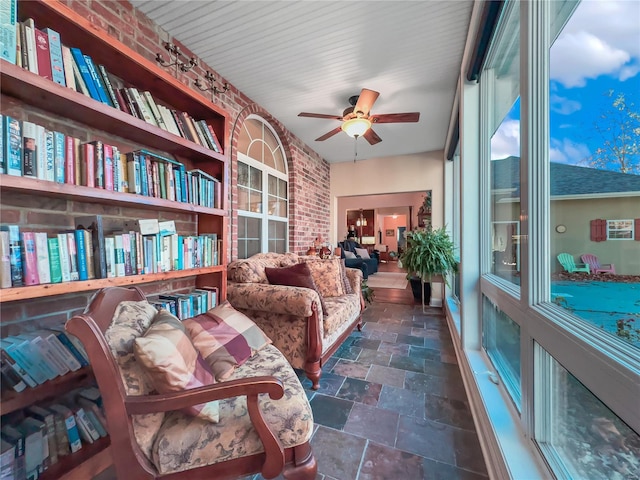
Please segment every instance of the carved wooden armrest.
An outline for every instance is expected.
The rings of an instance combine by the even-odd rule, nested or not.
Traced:
[[[142,396],[125,396],[125,406],[128,413],[132,415],[171,411],[216,400],[239,396],[246,395],[249,414],[252,423],[263,445],[265,453],[265,462],[262,469],[262,475],[266,478],[272,478],[276,476],[283,470],[285,461],[284,450],[280,441],[266,423],[258,406],[258,395],[265,392],[274,400],[280,399],[284,394],[284,386],[278,378],[271,376],[259,376],[250,378],[238,379],[173,393]]]

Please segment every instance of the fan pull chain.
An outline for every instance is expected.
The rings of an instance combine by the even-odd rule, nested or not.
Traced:
[[[355,136],[354,137],[354,163],[356,163],[357,155],[357,145],[358,135],[357,135]]]

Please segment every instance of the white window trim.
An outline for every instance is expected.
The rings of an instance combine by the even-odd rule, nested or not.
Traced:
[[[607,241],[630,241],[628,240],[634,241],[635,238],[634,219],[613,219],[611,220],[607,220],[607,228],[606,232],[607,234]],[[630,238],[612,238],[610,235],[611,230],[612,230],[610,226],[612,222],[629,222],[630,226],[629,228],[621,229],[617,229],[614,231],[630,231]]]

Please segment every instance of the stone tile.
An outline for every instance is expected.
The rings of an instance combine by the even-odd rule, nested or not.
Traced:
[[[455,466],[425,458],[423,461],[424,480],[487,480],[489,476],[482,475],[455,467]]]
[[[410,335],[413,327],[409,326],[395,325],[391,325],[385,324],[385,331],[404,335]]]
[[[371,331],[366,333],[369,335],[366,337],[375,340],[379,340],[391,343],[395,343],[397,337],[396,333],[380,331]]]
[[[330,372],[338,361],[340,357],[332,356],[326,361],[322,367],[323,374],[325,372]]]
[[[351,346],[344,342],[336,351],[333,356],[345,359],[355,360],[358,356],[361,351],[361,347],[355,347]]]
[[[341,388],[337,394],[337,397],[373,406],[377,405],[382,387],[382,385],[378,383],[374,383],[352,378],[346,378]]]
[[[442,348],[445,343],[445,342],[439,339],[428,338],[424,338],[424,347],[432,349],[439,350]]]
[[[355,403],[352,409],[343,431],[392,447],[395,444],[399,417],[398,413],[376,408],[372,406]]]
[[[377,350],[381,342],[379,340],[368,338],[355,338],[351,343],[352,346],[364,348],[373,350]]]
[[[420,346],[411,346],[409,350],[409,357],[413,357],[417,358],[428,359],[436,361],[441,361],[442,354],[439,350],[435,349],[427,348]]]
[[[340,430],[344,427],[354,402],[320,394],[316,394],[310,402],[312,409],[315,423]]]
[[[367,447],[364,456],[358,480],[379,480],[422,479],[424,475],[423,468],[423,458],[403,451],[370,442]]]
[[[393,368],[376,365],[371,365],[369,372],[366,378],[367,381],[400,387],[404,386],[405,371]]]
[[[379,331],[386,332],[386,325],[379,322],[374,322],[368,321],[363,327],[363,332]]]
[[[410,334],[417,337],[425,338],[438,339],[443,340],[443,335],[446,339],[447,334],[441,330],[427,327],[423,329],[421,328],[414,328]]]
[[[418,346],[424,346],[424,338],[416,336],[410,335],[398,334],[397,338],[396,343],[400,344],[404,344]]]
[[[456,365],[458,364],[457,358],[455,354],[456,353],[442,353],[440,357],[440,361],[443,363],[451,364]]]
[[[453,365],[427,359],[425,362],[424,373],[437,376],[454,379],[457,378],[461,378],[459,370],[457,365]]]
[[[446,425],[419,418],[401,415],[399,420],[398,433],[395,448],[438,461],[447,463],[451,465],[455,465],[455,453],[452,447],[453,443],[453,428]]]
[[[391,367],[404,370],[418,372],[422,373],[424,370],[424,366],[425,360],[421,358],[407,357],[408,356],[397,355],[393,354],[391,358],[389,365]]]
[[[391,355],[387,353],[376,351],[378,350],[363,349],[357,359],[357,362],[366,365],[370,365],[375,364],[377,365],[388,366],[389,362],[391,358]]]
[[[378,400],[378,407],[396,412],[408,416],[414,416],[420,418],[424,418],[425,407],[424,404],[425,394],[387,385],[384,385]]]
[[[409,345],[398,344],[394,343],[382,342],[379,347],[377,351],[390,354],[403,355],[408,356],[409,350]]]
[[[434,395],[427,393],[425,403],[425,418],[447,424],[459,428],[473,431],[475,428],[471,412],[467,403],[459,400],[445,398],[440,396]]]
[[[347,377],[365,379],[369,371],[370,366],[366,365],[356,362],[350,360],[340,359],[333,368],[333,372],[339,375]]]
[[[328,395],[335,395],[339,389],[341,387],[345,377],[340,375],[335,374],[330,372],[325,372],[323,371],[320,378],[318,391],[316,392]],[[311,391],[311,381],[305,378],[304,382],[302,383],[304,388]]]
[[[470,431],[458,429],[453,429],[453,442],[455,454],[455,465],[463,469],[472,471],[484,475],[488,474],[477,435],[475,431]]]
[[[345,480],[348,479],[356,479],[361,460],[367,441],[364,439],[347,433],[320,426],[311,440],[312,448],[318,462],[318,472],[325,476],[325,480],[329,478]]]

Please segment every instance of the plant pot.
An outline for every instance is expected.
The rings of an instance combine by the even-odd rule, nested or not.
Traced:
[[[424,305],[430,305],[431,289],[431,284],[425,281],[423,289],[421,289],[421,279],[418,277],[410,277],[409,281],[410,283],[414,299],[420,302],[422,301],[422,295],[424,295]]]

